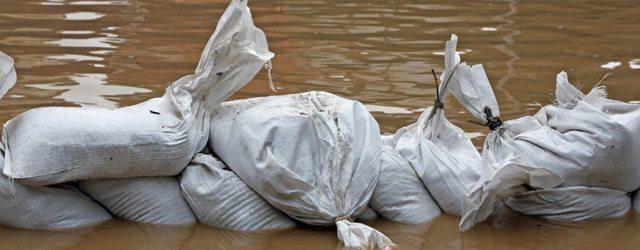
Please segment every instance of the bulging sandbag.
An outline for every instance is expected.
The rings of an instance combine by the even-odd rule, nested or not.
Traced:
[[[114,179],[97,179],[81,181],[78,182],[78,187],[87,194],[103,206],[115,216],[130,221],[142,223],[161,225],[187,225],[196,223],[196,217],[182,195],[179,181],[177,177],[173,176],[162,176],[158,177],[145,177]]]
[[[7,177],[0,173],[0,224],[14,227],[30,229],[43,229],[47,230],[76,228],[89,226],[99,224],[112,218],[110,214],[98,204],[93,201],[79,190],[70,184],[60,184],[55,186],[39,187],[34,187],[15,183]],[[4,164],[4,159],[3,152],[0,152],[0,170]]]
[[[558,185],[556,176],[538,169],[529,168],[514,164],[506,164],[498,171],[487,171],[483,162],[482,157],[464,131],[447,120],[444,115],[444,105],[443,101],[450,90],[454,95],[465,94],[469,91],[468,86],[474,87],[469,82],[479,75],[483,75],[484,71],[480,65],[471,67],[460,61],[460,57],[456,51],[458,38],[453,34],[445,47],[445,66],[441,79],[434,106],[428,108],[422,113],[417,122],[397,131],[393,139],[396,150],[409,162],[442,210],[448,214],[463,216],[463,222],[472,221],[476,222],[480,218],[484,219],[492,213],[494,204],[502,197],[512,193],[524,183],[534,187],[553,187]],[[490,177],[514,180],[510,183],[505,182],[500,185],[483,185],[483,180]],[[475,99],[467,98],[468,102],[474,104],[484,101]],[[476,204],[469,202],[469,196],[475,197]],[[461,223],[461,229],[465,230],[468,225]],[[494,120],[490,122],[499,122]]]
[[[356,101],[345,99],[326,92],[309,92],[298,94],[249,99],[223,103],[214,114],[209,144],[214,152],[249,186],[272,205],[295,219],[311,225],[337,226],[338,237],[346,247],[388,247],[394,244],[385,236],[373,228],[351,221],[365,210],[376,184],[380,167],[381,140],[378,124],[362,104]]]
[[[391,147],[383,146],[381,157],[381,166],[377,184],[372,195],[369,205],[383,217],[388,220],[406,223],[422,223],[430,221],[434,218],[441,215],[441,211],[437,204],[433,199],[409,163]]]
[[[234,173],[221,161],[208,154],[196,154],[189,165],[182,174],[180,180],[183,193],[185,198],[200,222],[211,226],[242,231],[252,231],[291,228],[297,225],[290,218],[272,206],[257,194]]]
[[[460,228],[468,228],[476,222],[484,220],[490,210],[479,211],[483,207],[490,207],[493,200],[502,200],[522,190],[517,184],[528,184],[535,188],[551,188],[557,186],[579,186],[600,187],[628,192],[636,190],[640,185],[640,155],[634,153],[634,149],[640,147],[640,105],[620,102],[608,99],[603,86],[597,86],[586,96],[569,83],[565,72],[558,73],[556,89],[556,104],[543,107],[533,116],[528,116],[502,123],[498,117],[497,104],[487,104],[495,101],[494,95],[489,95],[491,87],[481,66],[479,73],[464,77],[468,81],[458,81],[465,94],[456,95],[472,114],[489,126],[491,130],[485,142],[483,152],[483,177],[469,199]],[[528,174],[513,175],[514,171],[504,170],[505,166],[515,166],[522,170],[528,169]],[[485,190],[490,187],[500,187],[506,191],[496,195],[487,194]],[[485,100],[473,103],[467,100]],[[475,112],[471,110],[481,110],[484,112]],[[530,185],[535,182],[539,186]]]
[[[506,205],[513,210],[525,215],[539,217],[547,220],[558,221],[581,221],[603,219],[619,217],[624,215],[630,211],[632,204],[631,197],[625,192],[611,189],[595,187],[573,186],[571,187],[561,187],[549,189],[537,190],[528,191],[516,194],[505,201]]]
[[[172,176],[180,173],[196,153],[203,149],[208,139],[211,110],[251,80],[254,76],[274,55],[269,51],[264,33],[254,26],[246,0],[233,0],[220,19],[214,32],[204,49],[195,73],[181,78],[170,85],[163,96],[133,106],[116,109],[61,107],[49,107],[33,109],[17,116],[5,124],[2,140],[6,148],[6,163],[3,173],[21,183],[33,185],[45,185],[83,179],[120,178],[150,176]],[[1,72],[7,71],[3,61],[0,65]],[[4,84],[0,89],[4,91]]]

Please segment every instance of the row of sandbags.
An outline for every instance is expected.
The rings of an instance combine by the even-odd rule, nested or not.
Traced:
[[[163,96],[133,106],[112,110],[92,108],[37,108],[19,115],[7,123],[3,132],[3,194],[10,202],[2,202],[1,224],[31,228],[64,228],[95,224],[115,216],[135,221],[158,224],[190,224],[198,220],[209,225],[239,230],[290,228],[297,221],[312,225],[336,226],[339,238],[348,247],[388,247],[394,244],[380,232],[354,220],[373,214],[368,206],[389,220],[412,223],[426,222],[443,213],[462,216],[461,229],[466,229],[490,215],[496,203],[503,202],[513,210],[550,219],[579,220],[618,216],[628,211],[631,203],[628,194],[640,185],[632,151],[639,136],[637,106],[605,99],[601,87],[584,96],[559,76],[557,104],[545,107],[535,116],[502,123],[494,95],[481,65],[467,66],[455,51],[458,37],[452,36],[445,49],[445,65],[434,106],[426,109],[415,123],[401,129],[391,136],[381,136],[377,122],[361,103],[323,92],[314,92],[222,102],[246,83],[273,57],[262,31],[254,26],[246,1],[233,1],[224,13],[204,50],[196,72],[173,82]],[[463,131],[444,117],[444,101],[449,91],[491,130],[481,156]],[[0,92],[5,93],[15,81],[12,60],[2,53],[0,59]],[[73,203],[75,209],[61,210]]]
[[[220,18],[216,30],[205,47],[195,73],[183,77],[171,84],[163,96],[135,105],[114,110],[94,108],[52,107],[32,109],[13,118],[5,124],[2,140],[4,158],[3,177],[7,183],[6,195],[12,201],[2,215],[3,224],[32,228],[65,228],[95,224],[110,218],[111,214],[128,220],[160,224],[190,224],[197,218],[206,224],[242,230],[267,229],[289,227],[294,224],[292,218],[311,225],[336,226],[339,238],[348,247],[374,246],[386,247],[394,244],[377,230],[353,221],[367,211],[367,205],[376,185],[379,169],[381,141],[377,123],[361,103],[320,92],[282,97],[266,97],[218,105],[243,86],[272,58],[263,32],[254,26],[246,0],[234,0]],[[12,60],[4,55],[2,62],[11,73],[3,73],[2,89],[8,90],[15,81]],[[40,189],[68,196],[67,201],[42,193],[26,198],[25,193]],[[35,223],[27,224],[23,217],[35,211],[48,215]],[[196,154],[206,149],[207,143],[229,168],[209,154]],[[46,211],[54,206],[46,203],[55,203],[59,207],[76,206],[77,210],[61,211]],[[71,185],[73,191],[61,191],[57,185]],[[81,201],[72,203],[71,197]],[[216,118],[227,112],[225,118]]]

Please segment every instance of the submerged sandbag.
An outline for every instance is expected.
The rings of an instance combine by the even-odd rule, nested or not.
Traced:
[[[226,167],[224,163],[208,154],[197,154],[182,174],[180,180],[183,193],[185,198],[200,222],[211,226],[242,231],[252,231],[290,228],[296,225],[290,218],[272,206],[257,194],[234,173]]]
[[[249,99],[223,103],[214,114],[209,144],[214,152],[248,185],[272,205],[295,219],[311,225],[337,226],[339,239],[347,247],[388,247],[394,244],[381,233],[363,224],[352,222],[366,208],[376,184],[380,167],[381,140],[378,124],[362,104],[356,101],[345,99],[326,92],[308,92],[298,94]]]
[[[430,221],[434,218],[441,215],[441,211],[437,204],[433,199],[409,163],[391,147],[383,146],[381,157],[381,166],[377,184],[372,195],[369,205],[384,218],[393,221],[408,223],[422,223]]]
[[[100,179],[80,181],[77,183],[79,188],[107,209],[115,216],[129,221],[152,224],[163,225],[184,225],[196,223],[196,218],[182,195],[178,178],[174,176],[162,176],[160,177],[145,177],[114,179]]]
[[[254,76],[274,55],[269,51],[264,33],[254,26],[246,0],[233,0],[220,19],[214,32],[204,49],[194,74],[185,76],[170,85],[163,96],[133,106],[111,110],[102,108],[51,107],[33,109],[17,116],[5,124],[2,140],[6,147],[6,164],[3,173],[19,182],[34,185],[46,185],[81,179],[118,178],[149,176],[170,176],[179,174],[187,165],[194,154],[202,149],[208,141],[210,113],[213,108],[251,80]],[[4,62],[0,67],[5,72]]]
[[[98,204],[93,201],[79,190],[70,184],[61,184],[49,187],[33,187],[15,183],[7,177],[0,173],[0,224],[13,227],[32,229],[44,229],[48,230],[57,229],[66,229],[89,226],[99,224],[112,218],[110,214]],[[0,152],[0,170],[5,163],[3,153],[4,152]]]
[[[640,105],[620,102],[608,99],[603,86],[598,86],[585,95],[569,83],[565,72],[558,73],[556,87],[556,104],[543,107],[533,116],[527,116],[502,123],[498,118],[499,112],[484,70],[480,67],[476,75],[469,78],[460,95],[456,96],[471,113],[489,126],[491,130],[485,142],[483,152],[484,171],[482,179],[468,201],[461,228],[465,229],[488,216],[487,210],[480,212],[481,208],[490,206],[491,201],[504,199],[518,192],[514,184],[523,184],[527,178],[530,183],[539,183],[534,188],[551,188],[555,186],[581,186],[600,187],[630,192],[640,188],[640,155],[635,153],[635,149],[640,147]],[[508,165],[515,165],[538,173],[527,176],[504,175],[498,174]],[[491,187],[505,188],[508,186],[515,187],[499,195],[488,195],[484,189]],[[482,100],[475,103],[468,100]],[[488,98],[494,101],[487,102]]]
[[[525,215],[539,217],[547,220],[558,221],[581,221],[613,218],[622,216],[629,212],[631,208],[631,197],[625,192],[611,189],[594,187],[574,186],[570,187],[562,187],[540,190],[535,190],[519,193],[511,197],[505,201],[506,205],[513,210]]]

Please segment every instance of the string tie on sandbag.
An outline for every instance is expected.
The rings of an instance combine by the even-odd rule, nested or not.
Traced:
[[[336,223],[342,220],[346,220],[350,222],[354,222],[353,221],[350,217],[351,216],[345,215],[341,215],[343,216],[338,216],[334,219],[334,223]]]
[[[494,130],[501,126],[502,126],[503,123],[499,117],[494,117],[490,108],[489,107],[485,107],[484,110],[487,122],[485,125],[486,126],[491,130]]]

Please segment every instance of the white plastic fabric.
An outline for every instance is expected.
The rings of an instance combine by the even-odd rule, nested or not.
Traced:
[[[0,98],[4,96],[14,85],[17,79],[17,78],[14,66],[14,61],[11,57],[4,53],[0,51]]]
[[[183,195],[193,210],[200,222],[211,226],[242,231],[251,231],[292,228],[297,224],[287,216],[272,206],[259,196],[221,161],[208,154],[196,154],[189,165],[182,174],[180,179]]]
[[[84,192],[103,206],[115,216],[130,221],[158,225],[187,225],[196,223],[196,218],[190,207],[182,196],[180,185],[178,178],[174,176],[163,176],[159,177],[145,177],[114,179],[97,179],[81,181],[78,182],[78,187]]]
[[[359,215],[357,221],[361,221],[365,222],[368,221],[372,221],[376,220],[379,216],[379,215],[374,209],[369,206],[367,206],[363,212]]]
[[[113,110],[100,108],[52,107],[33,109],[17,116],[5,124],[2,140],[6,147],[6,163],[3,173],[19,182],[33,185],[46,185],[81,179],[118,178],[149,176],[170,176],[179,174],[187,165],[194,154],[202,149],[207,143],[211,110],[251,80],[254,76],[274,55],[269,51],[264,33],[254,26],[246,0],[233,0],[220,19],[214,32],[204,49],[194,74],[185,76],[170,85],[163,96],[132,106]],[[2,59],[2,72],[5,71],[6,60]]]
[[[380,165],[381,140],[378,124],[361,103],[345,99],[326,92],[309,92],[298,94],[249,99],[223,103],[217,110],[212,121],[211,137],[209,142],[212,149],[243,181],[275,207],[296,219],[311,225],[337,225],[339,237],[346,247],[389,247],[394,244],[381,233],[363,224],[348,221],[362,213],[368,203],[377,182]]]
[[[640,187],[640,155],[634,152],[640,145],[640,105],[620,102],[605,98],[606,94],[603,86],[597,86],[586,96],[569,83],[565,72],[561,72],[557,77],[555,105],[544,106],[535,116],[528,116],[506,122],[491,132],[487,137],[483,151],[484,170],[482,179],[471,196],[460,227],[466,229],[476,222],[484,220],[489,214],[485,212],[478,212],[484,207],[490,207],[493,201],[503,199],[516,193],[519,184],[527,184],[536,188],[551,188],[559,185],[566,186],[579,186],[600,187],[630,192]],[[470,81],[476,90],[492,88],[486,80],[474,78]],[[512,170],[503,170],[507,165],[523,170],[517,175],[501,175],[497,172],[507,172]],[[469,91],[463,98],[484,98],[481,94],[490,91]],[[498,187],[505,190],[499,194],[489,194],[484,190],[491,187]],[[482,108],[466,106],[470,110],[477,110]],[[538,186],[531,185],[534,181]]]
[[[611,189],[594,187],[573,186],[571,187],[562,187],[540,190],[535,190],[519,193],[511,197],[505,201],[506,205],[513,210],[525,215],[539,217],[547,220],[558,221],[581,221],[603,219],[619,217],[624,215],[630,211],[632,204],[631,197],[625,192]]]
[[[442,213],[438,205],[433,199],[409,163],[392,148],[387,146],[383,146],[381,157],[381,166],[377,184],[372,195],[369,205],[383,217],[388,220],[406,223],[422,223],[430,221],[434,218],[441,215]]]
[[[99,224],[112,218],[110,214],[98,204],[93,201],[79,190],[70,184],[64,184],[48,187],[33,187],[15,183],[7,177],[0,173],[0,224],[13,227],[44,230],[65,229],[84,227]],[[4,157],[0,151],[0,170],[4,164]]]
[[[446,214],[461,215],[465,196],[470,193],[475,183],[479,180],[481,172],[481,156],[463,130],[448,121],[445,117],[443,108],[435,107],[428,107],[420,116],[417,122],[397,131],[393,138],[395,148],[403,158],[408,161],[439,206]],[[454,76],[459,65],[460,59],[456,52],[457,37],[452,35],[451,40],[446,43],[445,54],[445,66],[438,92],[439,102],[443,102],[449,88],[457,80]]]

